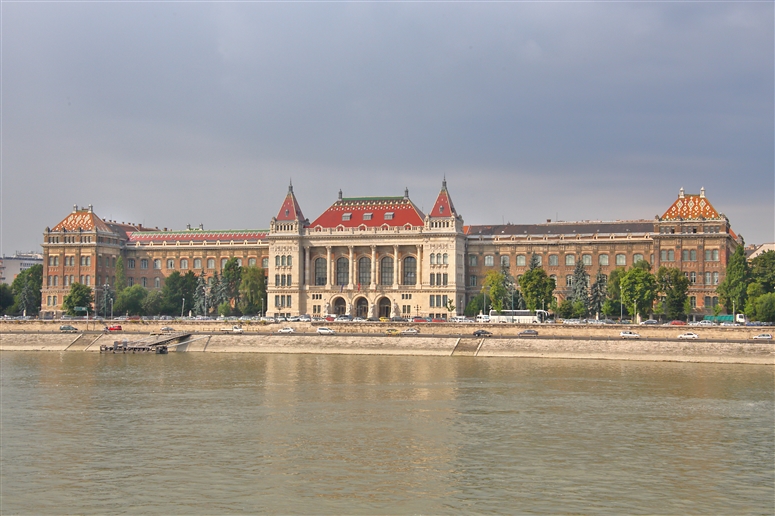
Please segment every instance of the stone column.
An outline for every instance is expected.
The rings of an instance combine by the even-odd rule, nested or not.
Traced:
[[[329,287],[333,287],[335,283],[335,273],[334,275],[335,270],[334,266],[331,246],[326,246],[327,256],[327,266],[329,274],[327,284],[328,282]]]
[[[309,286],[310,284],[310,276],[311,278],[310,269],[310,250],[309,246],[304,248],[305,260],[304,285]]]
[[[422,250],[423,249],[421,244],[416,245],[417,263],[417,284],[418,288],[422,288],[423,282],[423,269],[422,265],[423,261]]]
[[[401,283],[402,273],[402,265],[401,260],[399,254],[399,250],[397,245],[394,245],[394,258],[395,268],[394,268],[396,275],[394,283],[394,288],[398,288]]]
[[[373,290],[376,288],[377,260],[376,250],[376,246],[372,244],[371,249],[371,276],[370,289]]]
[[[354,247],[349,245],[349,277],[348,288],[352,290],[355,283],[354,273],[356,270],[354,260]]]

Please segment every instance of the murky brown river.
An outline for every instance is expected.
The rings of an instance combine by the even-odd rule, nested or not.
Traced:
[[[775,414],[771,366],[555,360],[415,357],[172,353],[166,356],[4,352],[0,355],[2,379],[0,513],[55,514],[420,513],[772,514],[775,509]]]

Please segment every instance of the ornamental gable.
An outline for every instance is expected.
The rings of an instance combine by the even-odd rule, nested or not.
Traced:
[[[704,219],[719,219],[720,215],[705,196],[705,188],[701,189],[700,194],[686,194],[681,187],[678,198],[667,210],[660,219],[663,220],[681,220]]]
[[[446,181],[444,178],[442,185],[442,188],[429,215],[431,217],[450,217],[456,215],[456,212],[447,188]]]
[[[282,222],[297,221],[304,221],[305,219],[298,202],[294,194],[292,184],[291,184],[285,199],[277,215],[276,220]]]

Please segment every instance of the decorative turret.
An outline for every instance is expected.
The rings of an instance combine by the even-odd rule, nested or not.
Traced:
[[[282,231],[285,232],[298,232],[300,228],[305,227],[308,223],[303,214],[293,191],[292,181],[289,185],[288,192],[280,209],[277,216],[272,219],[270,226],[270,232]]]
[[[426,228],[443,229],[456,228],[459,224],[462,230],[462,218],[457,214],[447,188],[446,178],[444,177],[441,190],[438,195],[433,207],[426,217]],[[445,219],[440,221],[434,219]]]

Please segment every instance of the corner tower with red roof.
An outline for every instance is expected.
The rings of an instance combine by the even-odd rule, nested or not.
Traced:
[[[447,189],[446,178],[442,182],[442,187],[437,197],[433,207],[426,217],[425,224],[427,230],[439,230],[446,231],[453,230],[463,232],[463,219],[456,211],[450,195]]]

